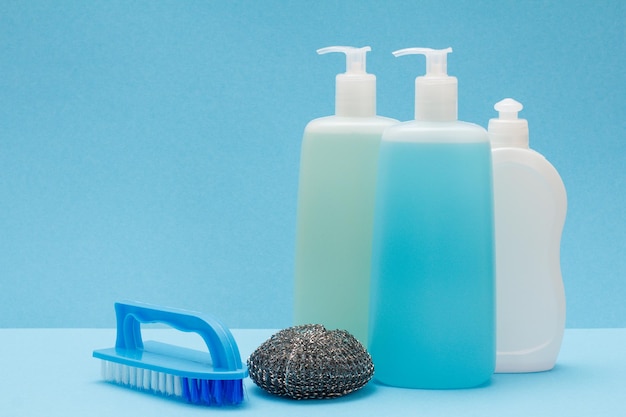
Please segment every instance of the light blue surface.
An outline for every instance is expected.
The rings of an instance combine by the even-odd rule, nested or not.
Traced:
[[[624,382],[626,363],[623,348],[626,344],[626,329],[566,329],[562,350],[554,371],[533,374],[496,374],[486,388],[462,390],[413,390],[388,387],[371,383],[358,392],[336,400],[296,401],[272,397],[254,385],[249,378],[244,381],[247,395],[241,408],[236,410],[193,406],[105,383],[100,380],[100,361],[89,356],[94,348],[108,345],[115,332],[111,329],[0,329],[0,368],[4,371],[0,383],[3,415],[15,417],[50,416],[98,416],[134,417],[140,415],[178,416],[213,415],[288,416],[410,416],[414,415],[437,416],[583,417],[594,416],[621,416],[626,408],[626,386]],[[162,330],[147,329],[145,337],[197,349],[203,345],[202,339],[166,329]],[[235,330],[234,334],[244,359],[275,331],[269,330]]]
[[[413,83],[417,66],[392,57],[391,51],[412,46],[453,47],[447,70],[459,79],[459,118],[484,125],[494,116],[493,103],[510,96],[526,105],[520,116],[529,120],[531,146],[546,156],[561,173],[568,192],[569,208],[562,245],[562,270],[568,299],[568,327],[626,326],[625,192],[626,124],[626,3],[621,0],[549,1],[321,1],[44,1],[4,1],[0,4],[0,327],[17,326],[97,327],[114,325],[109,306],[118,298],[130,298],[214,313],[231,327],[285,327],[291,324],[298,160],[303,129],[308,120],[334,112],[334,75],[344,66],[343,57],[328,57],[323,63],[314,51],[327,45],[371,45],[367,69],[378,76],[378,114],[405,120],[413,118]]]

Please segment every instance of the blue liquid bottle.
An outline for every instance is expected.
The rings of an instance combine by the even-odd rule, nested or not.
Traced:
[[[446,58],[451,49],[439,50],[412,48],[394,52],[396,56],[419,53],[427,56],[427,74],[416,79],[416,120],[395,125],[386,130],[381,143],[376,195],[369,332],[369,346],[376,368],[375,378],[381,383],[400,387],[434,389],[468,388],[488,383],[495,367],[495,280],[493,198],[491,152],[487,133],[481,126],[457,121],[457,80],[446,73]]]

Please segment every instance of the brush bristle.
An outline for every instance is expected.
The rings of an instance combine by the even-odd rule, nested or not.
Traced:
[[[131,388],[150,392],[168,397],[176,397],[193,404],[212,406],[233,405],[240,404],[243,400],[243,383],[242,379],[228,380],[208,380],[182,377],[160,372],[148,370],[103,360],[102,365],[102,376],[105,381]]]

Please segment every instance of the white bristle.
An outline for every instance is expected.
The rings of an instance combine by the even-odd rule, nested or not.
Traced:
[[[158,372],[151,372],[150,379],[150,388],[148,389],[155,389],[155,387],[158,387]]]
[[[144,369],[143,372],[143,385],[138,385],[138,387],[148,390],[150,389],[151,375],[151,371],[146,369]]]
[[[129,371],[129,380],[128,384],[132,386],[136,386],[136,382],[137,368],[133,367],[128,367]]]
[[[129,385],[130,375],[130,370],[128,366],[124,365],[122,365],[121,368],[121,384],[125,385]]]
[[[160,379],[161,375],[159,372],[153,371],[152,373],[153,377],[151,381],[151,390],[155,391],[156,392],[160,392],[159,388],[160,384]]]
[[[159,372],[159,382],[156,388],[158,392],[162,393],[160,394],[165,394],[165,375],[163,372]]]
[[[123,370],[123,365],[119,365],[114,367],[114,377],[113,381],[119,384],[120,382],[121,384],[122,377],[121,377]]]
[[[170,396],[182,397],[182,384],[181,377],[165,373],[153,371],[115,363],[103,360],[101,364],[101,371],[102,377],[105,381],[127,386],[142,390],[153,391]]]
[[[109,381],[110,380],[108,376],[108,361],[101,361],[101,376],[105,381]]]
[[[174,376],[170,374],[166,374],[166,378],[165,391],[166,395],[174,395]]]
[[[138,388],[141,388],[143,385],[143,370],[141,369],[135,368],[135,381],[134,385]]]
[[[182,395],[182,388],[181,377],[177,376],[175,376],[174,379],[174,395],[177,396],[181,397]]]

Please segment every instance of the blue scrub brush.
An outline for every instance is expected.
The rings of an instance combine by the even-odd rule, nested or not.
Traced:
[[[236,405],[243,401],[243,380],[248,374],[247,369],[243,367],[238,347],[230,331],[215,318],[188,311],[160,307],[134,302],[117,302],[115,306],[117,325],[117,340],[114,348],[95,350],[93,356],[102,360],[102,376],[107,381],[124,386],[165,396],[179,398],[190,403],[209,406]],[[198,351],[153,341],[142,342],[140,323],[162,323],[181,331],[198,333],[205,341],[209,352]]]

